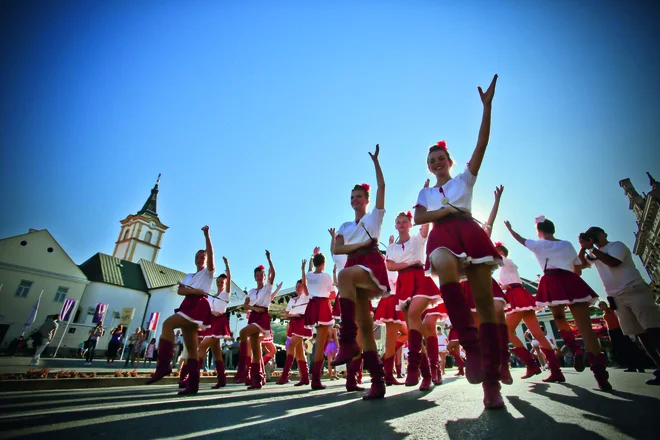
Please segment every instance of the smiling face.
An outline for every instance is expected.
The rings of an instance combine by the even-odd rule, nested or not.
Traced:
[[[437,150],[430,152],[427,157],[427,163],[429,171],[434,174],[438,178],[444,178],[450,176],[450,169],[453,164],[446,150],[438,149]]]
[[[300,281],[299,281],[296,283],[295,290],[298,295],[302,295],[304,293],[303,286],[302,282]]]
[[[263,270],[255,270],[254,273],[254,278],[257,283],[262,283],[265,281],[266,275],[265,271]]]
[[[412,223],[410,218],[406,215],[401,215],[400,213],[395,220],[395,228],[400,234],[409,231],[412,227]]]
[[[368,195],[366,191],[361,189],[354,189],[351,193],[351,207],[355,210],[365,211],[369,203]]]
[[[206,252],[202,250],[201,250],[196,253],[195,258],[195,263],[196,267],[200,270],[206,266]]]
[[[216,283],[218,291],[219,292],[223,292],[225,289],[226,282],[226,278],[221,276],[220,276],[216,279]]]

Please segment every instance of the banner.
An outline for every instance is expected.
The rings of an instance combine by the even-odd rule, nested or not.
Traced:
[[[152,312],[150,319],[148,323],[147,328],[149,330],[155,331],[157,329],[160,313],[156,312],[154,312],[153,314]]]
[[[41,298],[43,294],[43,289],[34,305],[30,315],[26,321],[23,328],[22,333],[23,334],[25,334],[30,327],[34,322],[36,319]]]
[[[95,312],[92,322],[96,324],[97,323],[102,323],[104,320],[106,312],[107,312],[108,306],[107,304],[98,303]]]
[[[119,324],[125,327],[131,326],[130,325],[130,324],[134,316],[134,314],[136,309],[134,308],[123,308],[122,310]]]
[[[68,296],[65,300],[60,313],[60,321],[69,321],[72,312],[76,303],[76,299],[68,298]]]

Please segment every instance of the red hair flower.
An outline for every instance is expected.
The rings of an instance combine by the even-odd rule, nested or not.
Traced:
[[[436,146],[443,150],[447,151],[447,146],[446,141],[442,140],[443,141],[438,141],[436,144]]]
[[[497,247],[503,247],[503,243],[499,241],[498,241],[494,243],[494,246]]]
[[[370,185],[366,183],[362,183],[360,186],[366,191],[370,191]]]
[[[261,265],[256,268],[262,271],[265,270],[265,267],[262,265]]]
[[[410,219],[412,220],[413,216],[411,212],[412,211],[407,211],[405,215]]]

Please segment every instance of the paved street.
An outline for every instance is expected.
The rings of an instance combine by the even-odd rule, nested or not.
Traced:
[[[85,438],[159,439],[226,438],[227,434],[237,439],[396,439],[400,438],[437,439],[501,438],[506,439],[646,439],[657,438],[657,418],[660,408],[660,388],[645,385],[643,381],[652,375],[612,370],[612,382],[617,391],[604,393],[594,389],[595,381],[588,370],[582,374],[566,371],[567,383],[562,385],[516,380],[515,384],[504,388],[507,411],[483,412],[480,387],[468,385],[464,378],[447,377],[444,384],[427,393],[401,386],[388,388],[388,397],[383,401],[361,401],[358,394],[345,392],[342,381],[326,382],[328,387],[324,392],[270,384],[260,391],[247,391],[244,386],[233,384],[222,390],[212,390],[205,383],[197,397],[178,398],[175,386],[147,386],[63,391],[2,393],[0,407],[0,437],[5,438],[41,438],[45,435],[56,438],[80,439]],[[513,377],[519,377],[524,371],[516,368]]]

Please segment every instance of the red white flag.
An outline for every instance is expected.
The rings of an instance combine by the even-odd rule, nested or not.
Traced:
[[[149,330],[155,331],[157,329],[160,313],[156,312],[155,312],[151,314],[151,315],[147,328]]]

